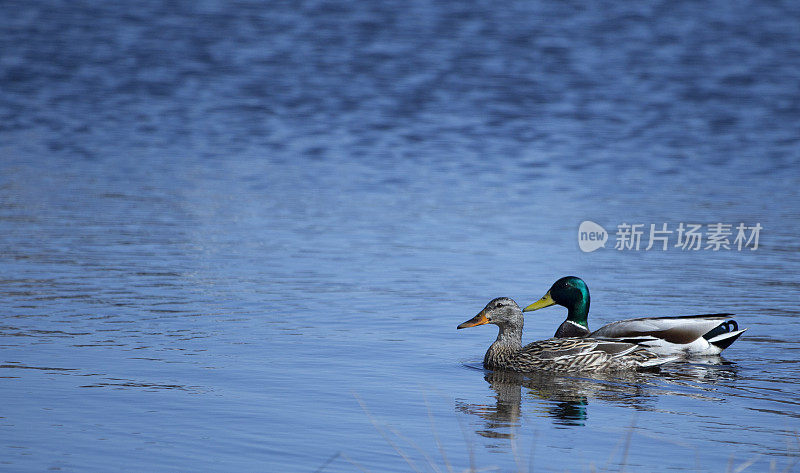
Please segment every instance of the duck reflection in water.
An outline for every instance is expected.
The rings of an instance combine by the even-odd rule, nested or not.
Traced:
[[[593,373],[591,377],[584,377],[544,372],[523,373],[500,371],[485,371],[484,378],[494,392],[494,403],[471,403],[456,400],[456,410],[483,418],[485,426],[476,432],[483,437],[512,439],[514,430],[520,426],[520,417],[536,416],[550,418],[554,424],[567,428],[584,426],[589,418],[592,402],[599,402],[642,411],[652,410],[659,396],[675,395],[707,400],[712,400],[709,392],[714,390],[713,385],[728,382],[736,378],[736,367],[720,357],[710,357],[701,364],[682,364],[669,371],[663,370],[659,373]],[[523,412],[522,406],[523,395],[528,406]]]
[[[499,432],[498,429],[506,430],[518,426],[520,415],[533,415],[551,418],[555,424],[566,426],[584,426],[588,416],[589,397],[598,398],[639,408],[646,408],[648,400],[653,397],[641,386],[598,379],[590,379],[547,373],[522,373],[499,371],[487,371],[484,377],[494,392],[495,405],[461,403],[457,406],[458,410],[482,417],[486,422],[486,429],[478,432],[481,436],[511,438],[511,434],[507,432]],[[538,401],[536,407],[521,414],[521,407],[523,394],[522,387],[526,389],[524,396],[530,400]]]

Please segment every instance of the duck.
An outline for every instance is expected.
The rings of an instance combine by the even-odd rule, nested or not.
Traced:
[[[531,312],[556,304],[565,307],[568,311],[566,320],[556,330],[554,338],[564,338],[584,337],[616,340],[638,344],[659,355],[679,355],[683,356],[708,355],[718,355],[740,337],[747,329],[739,329],[736,321],[731,318],[734,314],[724,313],[677,316],[633,318],[612,322],[594,331],[589,330],[588,319],[590,303],[590,296],[588,287],[584,280],[575,276],[566,276],[557,280],[542,298],[524,308],[522,312]]]
[[[673,361],[673,357],[660,357],[639,345],[620,341],[604,340],[582,337],[551,338],[522,345],[522,337],[524,318],[523,311],[515,301],[507,297],[500,297],[492,300],[475,316],[456,327],[460,329],[487,324],[493,324],[499,327],[498,336],[486,352],[483,362],[484,368],[494,371],[531,372],[545,370],[552,372],[583,372],[653,370],[666,362]]]

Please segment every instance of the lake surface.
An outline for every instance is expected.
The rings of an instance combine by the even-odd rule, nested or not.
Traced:
[[[793,2],[659,2],[618,3],[459,2],[10,2],[0,16],[0,466],[3,471],[277,471],[322,472],[489,471],[797,471],[800,457],[800,308],[800,88],[800,8]],[[747,331],[722,357],[668,365],[660,373],[633,375],[517,376],[483,371],[479,363],[496,334],[494,326],[455,331],[494,297],[509,296],[525,306],[542,296],[554,280],[569,273],[584,277],[592,291],[592,326],[632,316],[732,312]],[[674,231],[682,223],[731,224],[730,249],[681,250],[673,233],[667,249],[644,250],[651,224]],[[550,337],[566,314],[560,306],[526,314],[526,341]],[[610,233],[606,247],[586,254],[578,246],[578,225],[590,219]],[[641,250],[613,249],[621,224],[645,225]],[[738,224],[761,227],[757,249],[733,245]]]

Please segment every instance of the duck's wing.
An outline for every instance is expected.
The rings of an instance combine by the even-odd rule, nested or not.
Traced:
[[[593,371],[609,369],[633,369],[654,367],[672,360],[674,358],[661,358],[639,345],[613,340],[601,340],[586,338],[551,338],[526,345],[516,354],[517,362],[522,366],[547,365],[547,368],[557,371]]]
[[[614,361],[618,360],[626,365],[632,365],[639,369],[645,369],[656,368],[663,364],[678,359],[674,356],[660,356],[653,352],[646,349],[641,345],[615,340],[597,340],[598,343],[595,349],[600,350],[608,354]]]
[[[658,353],[717,354],[736,340],[747,329],[739,330],[737,322],[730,317],[734,314],[722,313],[685,316],[639,318],[623,320],[610,323],[591,333],[589,337],[607,338],[641,344]]]

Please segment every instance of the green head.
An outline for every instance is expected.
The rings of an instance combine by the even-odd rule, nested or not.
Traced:
[[[524,312],[533,311],[556,304],[566,307],[568,310],[568,315],[567,320],[582,325],[588,329],[588,323],[587,321],[590,303],[590,297],[588,288],[585,282],[580,278],[573,276],[566,276],[556,281],[542,298],[524,309]]]

